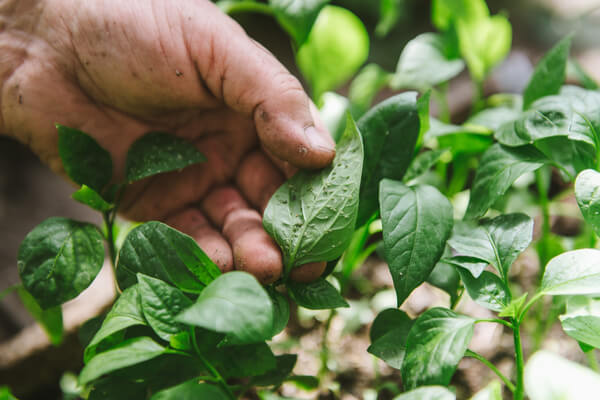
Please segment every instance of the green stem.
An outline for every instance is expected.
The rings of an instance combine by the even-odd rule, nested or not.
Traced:
[[[258,13],[270,16],[274,14],[272,8],[266,4],[253,2],[238,2],[225,5],[222,9],[224,12],[230,15],[237,13],[251,12]]]
[[[592,350],[585,353],[588,361],[588,363],[591,369],[596,372],[600,372],[600,368],[597,359],[595,355],[594,350]]]
[[[475,114],[483,108],[484,92],[484,85],[483,80],[473,79],[474,87],[474,91],[472,109],[472,114]]]
[[[111,211],[103,213],[104,222],[106,226],[107,232],[107,241],[109,254],[111,263],[114,271],[116,268],[116,250],[114,236],[113,231],[114,221],[114,217],[111,216]]]
[[[432,89],[432,93],[433,93],[435,97],[439,107],[439,118],[441,122],[447,123],[451,123],[451,116],[449,108],[448,100],[447,96],[448,90],[448,83],[446,82],[439,85],[439,89]]]
[[[548,240],[550,233],[550,216],[548,192],[548,180],[550,178],[546,175],[549,171],[541,168],[536,171],[536,183],[539,195],[539,202],[542,213],[542,234],[539,241],[538,254],[541,270],[540,277],[543,276],[544,270],[549,257]]]
[[[468,349],[465,354],[465,356],[474,358],[480,361],[494,372],[504,383],[509,390],[514,393],[516,389],[514,384],[503,374],[499,370],[496,366],[484,357],[477,353],[473,351]]]
[[[329,358],[329,351],[327,343],[327,339],[331,323],[333,319],[336,311],[332,309],[326,322],[324,328],[322,339],[322,347],[320,355],[321,361],[321,365],[318,376],[321,377],[329,370],[327,366]]]
[[[505,320],[493,318],[491,319],[479,319],[474,322],[477,323],[485,322],[494,323],[498,323],[506,326],[510,328],[511,329],[513,329],[513,324]]]
[[[535,295],[529,301],[523,308],[520,314],[516,320],[518,325],[520,325],[525,315],[534,303],[538,300],[544,295],[540,292]],[[514,326],[515,322],[513,322]]]
[[[523,377],[524,371],[524,361],[522,345],[520,334],[520,326],[517,320],[513,319],[512,323],[513,325],[513,335],[516,358],[515,357],[516,365],[516,387],[514,393],[514,400],[524,400],[524,381]]]
[[[456,310],[459,304],[462,299],[465,289],[461,282],[457,292],[457,296],[455,298],[451,299],[451,303],[450,305],[452,310]]]
[[[215,379],[219,385],[231,400],[236,400],[236,396],[232,392],[229,386],[222,376],[218,371],[202,354],[198,346],[196,337],[195,328],[190,329],[191,334],[192,344],[197,357],[207,370]]]

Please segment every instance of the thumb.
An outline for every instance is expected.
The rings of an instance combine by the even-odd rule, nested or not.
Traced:
[[[207,33],[212,40],[200,40],[199,48],[191,49],[195,53],[196,65],[209,90],[231,108],[253,118],[259,138],[266,149],[279,158],[301,168],[320,168],[330,164],[335,155],[335,144],[320,118],[316,108],[303,89],[300,83],[270,52],[248,37],[240,26],[215,7],[215,14]],[[193,19],[203,23],[208,20],[205,15],[200,19]]]

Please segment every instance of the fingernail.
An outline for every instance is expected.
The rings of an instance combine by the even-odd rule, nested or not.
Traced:
[[[335,145],[332,138],[328,134],[327,136],[320,134],[314,126],[310,126],[305,129],[305,133],[312,148],[322,151],[329,152],[335,152]]]

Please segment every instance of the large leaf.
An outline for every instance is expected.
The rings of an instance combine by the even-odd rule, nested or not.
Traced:
[[[179,290],[163,281],[138,273],[137,278],[139,283],[138,288],[141,304],[142,311],[146,320],[155,333],[165,341],[169,341],[172,335],[185,330],[185,326],[175,320],[176,316],[185,309],[192,305],[192,301]]]
[[[470,272],[466,271],[461,268],[459,273],[470,297],[477,303],[491,310],[499,312],[503,310],[511,301],[511,297],[508,288],[502,280],[496,275],[485,270],[478,278],[474,278]]]
[[[207,285],[220,275],[220,270],[200,248],[194,239],[162,223],[153,221],[141,225],[132,230],[126,238],[119,253],[116,275],[121,288],[126,288],[136,283],[136,274],[141,273],[173,284],[184,291],[199,293]]]
[[[443,31],[448,31],[457,20],[463,20],[470,21],[483,19],[489,15],[489,11],[484,0],[434,0],[432,4],[432,23],[439,29]]]
[[[531,356],[525,368],[524,380],[526,392],[530,400],[575,400],[590,399],[600,392],[600,375],[587,368],[547,351],[540,351]]]
[[[567,335],[583,343],[596,348],[600,348],[600,300],[584,296],[573,296],[567,300],[567,313],[560,316],[560,319],[563,329]]]
[[[95,139],[83,132],[61,125],[57,125],[58,135],[58,150],[66,173],[73,181],[80,185],[86,185],[99,192],[109,183],[112,178],[113,167],[111,157],[109,153],[97,143]]]
[[[264,213],[263,224],[267,232],[272,236],[282,249],[286,274],[294,267],[312,262],[334,260],[342,254],[352,238],[358,209],[358,196],[362,169],[363,149],[359,132],[349,115],[344,135],[338,144],[336,156],[331,166],[318,171],[301,171],[279,188],[270,200]]]
[[[83,369],[79,377],[80,384],[84,385],[108,373],[153,359],[165,353],[166,349],[147,337],[131,338],[110,350],[99,354],[92,358]]]
[[[446,388],[441,386],[424,386],[426,387],[421,387],[402,394],[394,398],[394,400],[456,400],[456,395],[452,392]]]
[[[31,294],[21,287],[19,287],[18,292],[20,299],[27,310],[42,327],[48,336],[52,344],[56,346],[62,344],[64,331],[63,326],[63,318],[61,306],[57,306],[43,310],[39,305]]]
[[[564,253],[553,258],[546,266],[540,289],[541,293],[549,295],[593,295],[600,294],[600,250],[592,249],[579,249]]]
[[[287,283],[287,286],[289,293],[296,303],[301,306],[306,308],[315,310],[322,309],[329,309],[341,307],[349,307],[348,303],[343,298],[337,289],[323,278],[321,278],[313,282],[305,284],[291,281]]]
[[[558,93],[559,89],[565,81],[567,64],[572,36],[567,36],[548,52],[537,65],[531,78],[523,94],[523,106],[526,110],[536,100],[542,97]]]
[[[421,315],[415,322],[408,335],[404,362],[402,366],[402,376],[405,387],[411,389],[424,385],[448,385],[459,361],[462,359],[473,334],[474,321],[472,318],[460,315],[450,310],[442,308],[432,308]]]
[[[52,217],[46,220],[31,231],[20,245],[18,256],[18,270],[24,286],[43,309],[54,307],[74,298],[87,288],[95,278],[102,267],[104,259],[103,238],[97,227],[91,224],[80,222],[65,218]]]
[[[398,305],[401,305],[413,290],[427,279],[444,251],[446,241],[451,234],[453,223],[453,210],[449,201],[436,189],[430,186],[424,185],[409,187],[400,182],[385,179],[381,181],[380,192],[385,257],[389,265],[397,295]]]
[[[588,169],[579,174],[575,182],[575,195],[582,214],[587,224],[588,224],[593,228],[597,235],[600,235],[600,173],[594,170]]]
[[[170,134],[162,132],[152,132],[143,136],[132,144],[127,154],[125,171],[128,182],[133,182],[157,174],[172,171],[180,170],[190,165],[201,162],[206,161],[206,157],[195,148],[194,144]]]
[[[472,188],[468,207],[465,216],[467,218],[476,218],[482,216],[508,189],[514,182],[518,178],[525,173],[534,171],[544,165],[545,161],[544,155],[534,148],[529,146],[514,148],[505,147],[499,144],[495,144],[490,148],[483,155],[476,173]]]
[[[268,294],[254,277],[247,273],[239,271],[234,271],[219,277],[204,289],[193,306],[184,311],[178,316],[177,321],[190,325],[197,326],[218,332],[225,333],[236,343],[256,343],[271,338],[273,330],[273,304]]]
[[[230,398],[217,386],[205,383],[199,384],[196,379],[195,379],[179,385],[159,392],[153,395],[149,400],[195,400],[200,399],[223,400],[227,400]]]
[[[321,10],[331,0],[269,0],[269,4],[274,13],[276,18],[279,23],[295,41],[296,46],[301,46],[306,40]]]
[[[358,121],[358,127],[363,137],[364,147],[364,162],[360,192],[360,199],[357,226],[363,225],[378,210],[379,182],[384,178],[401,180],[413,158],[414,150],[419,134],[420,122],[415,91],[394,96],[376,105]]]
[[[390,85],[396,89],[409,88],[423,90],[445,82],[458,75],[465,67],[464,61],[452,54],[449,48],[448,38],[440,34],[430,33],[424,33],[409,41],[401,53],[395,74]]]
[[[361,20],[349,10],[340,7],[326,6],[320,12],[306,41],[298,50],[296,57],[297,63],[301,72],[311,85],[313,98],[318,102],[324,92],[335,89],[355,74],[367,58],[369,50],[369,36]]]
[[[413,320],[410,319],[406,313],[397,309],[388,309],[381,312],[374,321],[370,332],[371,344],[367,350],[368,352],[381,359],[394,368],[399,369],[401,368],[405,353],[408,334],[413,324]]]

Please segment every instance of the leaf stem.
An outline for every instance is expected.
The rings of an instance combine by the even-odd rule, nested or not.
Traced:
[[[493,371],[504,383],[509,390],[514,393],[516,389],[514,384],[503,374],[499,370],[496,366],[484,357],[477,353],[471,350],[467,349],[465,355],[465,356],[477,359]]]
[[[542,235],[539,241],[538,254],[541,270],[540,277],[543,276],[545,266],[548,261],[548,240],[550,233],[550,216],[548,192],[548,182],[549,177],[545,174],[549,172],[542,167],[535,172],[536,180],[539,196],[539,201],[542,213]]]
[[[516,320],[514,318],[512,322],[513,326],[513,335],[516,358],[515,357],[516,365],[516,387],[514,392],[514,400],[524,400],[524,381],[523,377],[524,373],[524,361],[522,345],[520,334],[520,323]]]
[[[329,349],[327,343],[327,339],[331,324],[333,319],[335,315],[335,309],[331,309],[329,316],[325,323],[322,338],[322,347],[320,355],[321,361],[321,365],[319,371],[319,377],[323,377],[324,374],[328,371]]]
[[[543,296],[543,292],[539,292],[533,296],[529,301],[522,309],[519,315],[516,319],[518,325],[520,325],[525,315],[533,304]],[[515,324],[514,320],[513,322],[513,326]]]
[[[218,371],[202,354],[198,346],[197,341],[195,330],[194,328],[190,328],[192,345],[197,357],[207,370],[215,379],[218,384],[224,391],[231,400],[236,400],[236,396],[232,392],[229,386],[222,376]]]
[[[106,237],[108,248],[111,264],[113,268],[113,271],[116,270],[116,250],[113,231],[114,220],[111,216],[111,212],[109,211],[103,213],[104,222],[106,226],[107,232],[107,237]]]
[[[591,369],[596,372],[600,372],[600,367],[599,365],[593,349],[585,353],[588,361],[588,363]]]
[[[490,319],[479,319],[474,322],[476,323],[487,322],[492,323],[496,323],[501,324],[510,328],[511,329],[513,329],[513,324],[512,324],[508,321],[501,319],[497,318],[494,318]]]

